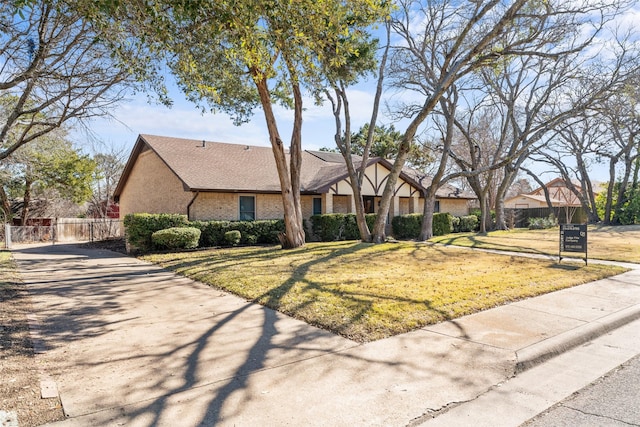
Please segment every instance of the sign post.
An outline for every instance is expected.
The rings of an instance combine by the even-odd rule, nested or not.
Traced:
[[[579,252],[584,253],[584,257],[585,265],[587,265],[587,224],[560,224],[560,235],[559,258],[559,262],[561,262],[563,252]]]

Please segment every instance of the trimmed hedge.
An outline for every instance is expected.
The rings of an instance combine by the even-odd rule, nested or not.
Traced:
[[[229,245],[233,246],[237,246],[240,243],[241,239],[241,232],[237,230],[229,230],[231,231],[227,231],[224,235],[225,242]]]
[[[234,221],[188,221],[186,215],[166,214],[145,214],[127,214],[124,219],[125,234],[131,252],[148,252],[166,247],[153,243],[152,236],[154,232],[171,228],[194,228],[200,231],[198,243],[198,247],[209,247],[226,245],[225,234],[229,231],[236,230],[241,233],[240,245],[266,244],[279,244],[278,234],[285,231],[284,220]]]
[[[466,232],[472,232],[478,230],[479,221],[477,216],[473,215],[466,215],[468,216],[457,217],[453,217],[453,233]]]
[[[190,223],[190,225],[200,229],[202,233],[200,239],[199,246],[206,247],[220,246],[226,244],[225,233],[234,230],[240,231],[241,237],[239,244],[243,245],[262,244],[275,244],[279,243],[278,234],[285,231],[284,220],[259,220],[257,221],[195,221]]]
[[[433,217],[433,223],[432,227],[434,236],[438,236],[448,234],[453,232],[453,216],[448,213],[435,213]]]
[[[414,239],[419,237],[421,230],[423,214],[414,214],[397,216],[392,219],[392,232],[394,237],[398,239]],[[434,216],[434,226],[435,224],[435,214]]]
[[[311,222],[311,234],[310,239],[318,241],[358,240],[361,238],[357,223],[357,218],[355,214],[345,214],[336,213],[332,214],[328,214],[314,215],[310,218]],[[366,214],[366,221],[370,230],[372,229],[376,219],[376,214]]]
[[[152,241],[155,247],[166,249],[192,249],[197,248],[201,233],[199,229],[192,227],[174,227],[161,230],[152,233]]]
[[[138,213],[134,214],[127,214],[124,219],[125,234],[132,251],[150,251],[155,248],[152,239],[152,235],[154,232],[174,227],[185,227],[189,224],[186,215],[168,214],[155,214]]]
[[[392,221],[392,232],[394,236],[399,239],[417,239],[420,235],[422,225],[423,215],[421,214],[409,214],[400,216],[394,217]],[[453,218],[451,214],[447,213],[434,213],[433,218],[432,230],[434,236],[444,235],[453,232]]]

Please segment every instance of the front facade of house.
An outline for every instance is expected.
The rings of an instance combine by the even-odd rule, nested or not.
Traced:
[[[552,207],[580,207],[581,203],[577,196],[569,189],[562,178],[556,178],[545,184],[551,201]],[[548,207],[543,188],[539,187],[531,192],[515,196],[505,200],[505,207],[517,209],[544,208]],[[580,184],[574,183],[574,186],[579,190],[581,190]]]
[[[187,215],[190,220],[255,220],[280,219],[284,216],[279,182],[271,148],[209,142],[147,135],[140,135],[137,141],[115,193],[120,206],[120,218],[130,213],[170,213]],[[341,154],[304,151],[301,178],[301,202],[304,218],[321,213],[355,213],[354,198]],[[388,217],[412,213],[421,213],[423,208],[422,186],[403,173],[398,180]],[[375,214],[391,165],[385,159],[374,158],[368,164],[362,190],[366,211]],[[439,210],[460,216],[468,213],[469,195],[438,198]]]

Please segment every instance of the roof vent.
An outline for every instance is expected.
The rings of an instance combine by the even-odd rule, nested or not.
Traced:
[[[206,141],[204,140],[202,140],[202,147],[205,148],[206,146]]]
[[[250,146],[248,144],[245,148],[245,150],[250,150]]]

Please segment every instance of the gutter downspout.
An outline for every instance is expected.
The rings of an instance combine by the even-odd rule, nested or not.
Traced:
[[[193,204],[199,195],[200,191],[196,191],[192,199],[187,206],[187,218],[190,222],[191,220],[191,208]]]

